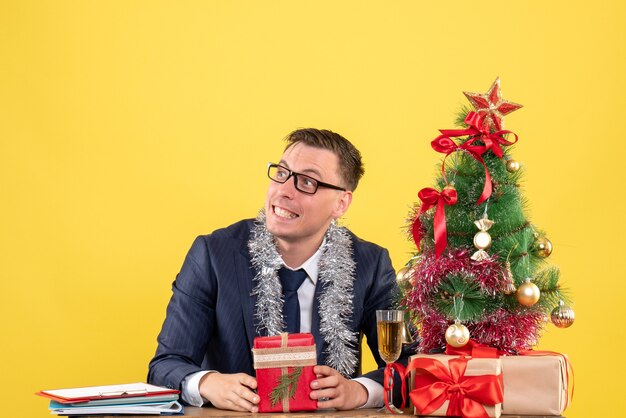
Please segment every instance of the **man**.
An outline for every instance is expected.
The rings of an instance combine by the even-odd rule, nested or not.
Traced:
[[[314,368],[317,378],[311,385],[311,398],[317,400],[319,408],[349,409],[382,405],[382,368],[355,379],[360,372],[360,340],[364,334],[379,366],[384,366],[377,349],[375,310],[390,308],[396,288],[394,272],[386,249],[361,240],[344,228],[337,227],[335,223],[348,209],[359,180],[364,172],[359,151],[342,136],[327,130],[303,129],[292,132],[286,139],[288,144],[279,163],[269,165],[268,175],[271,179],[264,208],[256,220],[245,220],[195,240],[173,285],[173,295],[169,303],[156,354],[150,364],[148,379],[150,383],[181,389],[183,400],[197,406],[209,403],[218,408],[254,412],[258,411],[259,396],[255,392],[257,384],[252,363],[251,347],[256,336],[277,334],[286,330],[290,332],[311,332],[315,338],[319,365]],[[287,295],[291,274],[301,275],[302,285],[296,284],[297,297]]]

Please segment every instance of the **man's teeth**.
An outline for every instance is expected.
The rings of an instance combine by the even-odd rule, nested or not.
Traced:
[[[281,217],[286,218],[292,219],[293,218],[297,218],[295,217],[299,216],[289,211],[278,207],[274,207],[274,210],[275,214]]]

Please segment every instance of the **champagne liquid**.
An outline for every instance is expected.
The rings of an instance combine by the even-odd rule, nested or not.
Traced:
[[[394,321],[392,322],[377,322],[378,344],[378,350],[383,360],[387,363],[395,362],[399,358],[402,347],[402,339],[403,321]]]

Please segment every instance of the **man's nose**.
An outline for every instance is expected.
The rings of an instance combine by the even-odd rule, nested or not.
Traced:
[[[296,176],[292,175],[287,180],[287,181],[279,185],[280,189],[282,193],[288,196],[292,196],[296,193],[297,193],[296,183],[297,181]]]

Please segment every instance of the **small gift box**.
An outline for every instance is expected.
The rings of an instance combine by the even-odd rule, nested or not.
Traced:
[[[500,417],[503,392],[500,360],[496,358],[471,358],[463,356],[439,355],[416,355],[411,357],[406,373],[410,375],[411,390],[409,395],[415,409],[415,415],[451,416],[460,416],[464,418],[473,418]]]
[[[568,361],[566,355],[550,354],[534,354],[530,351],[528,355],[514,356],[502,356],[501,360],[504,384],[504,399],[502,407],[503,414],[524,415],[561,415],[568,403]]]
[[[307,333],[291,334],[284,333],[276,336],[255,338],[254,343],[253,354],[257,380],[257,392],[260,397],[259,412],[284,412],[309,411],[317,409],[317,401],[311,399],[309,395],[311,391],[310,384],[316,377],[312,369],[316,364],[316,349],[313,336]]]

